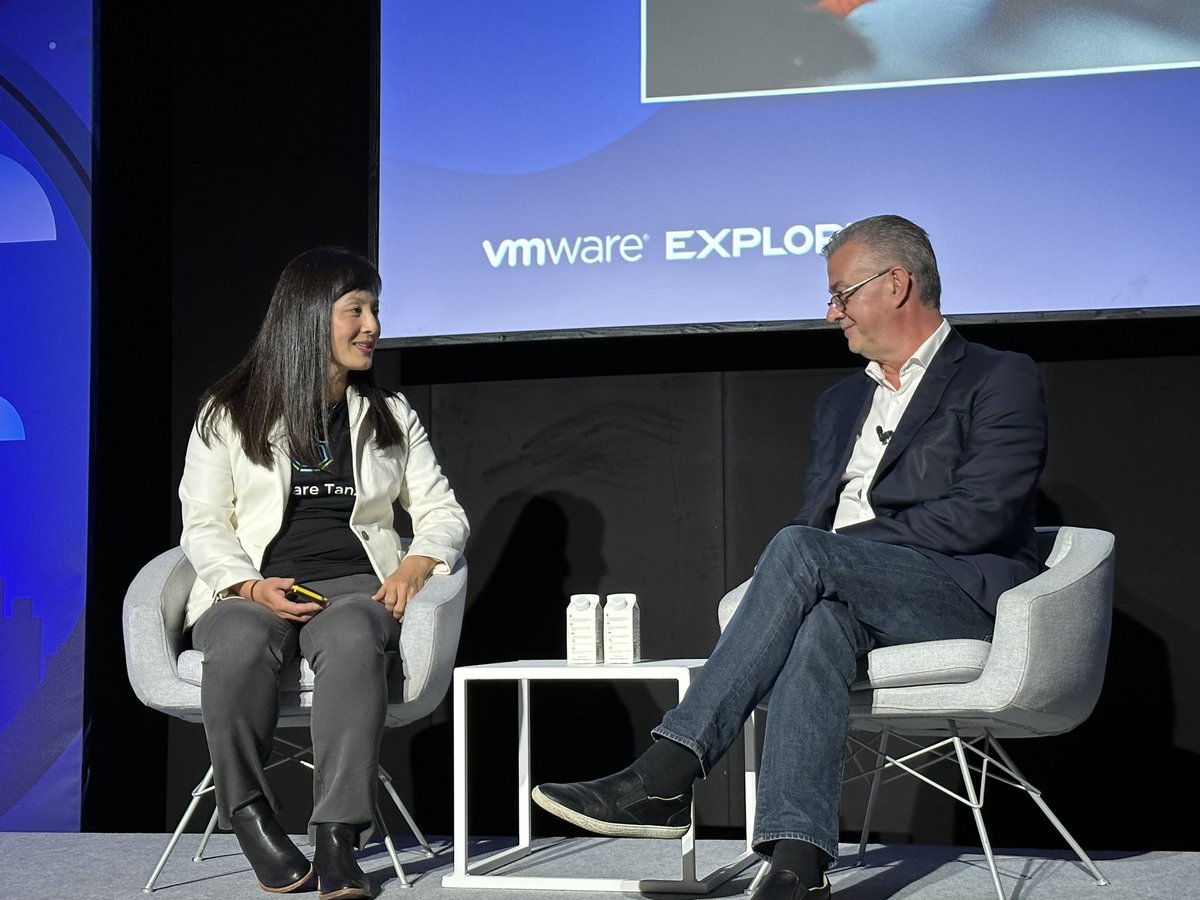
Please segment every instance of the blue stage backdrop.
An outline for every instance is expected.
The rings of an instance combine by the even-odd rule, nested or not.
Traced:
[[[0,756],[0,831],[75,831],[80,827],[82,719],[88,456],[90,411],[92,8],[92,0],[8,0],[0,4],[0,431]]]

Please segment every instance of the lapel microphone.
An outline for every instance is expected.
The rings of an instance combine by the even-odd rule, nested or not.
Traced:
[[[876,430],[877,435],[881,443],[885,445],[887,444],[894,432],[890,430],[885,432],[881,425],[877,425]]]

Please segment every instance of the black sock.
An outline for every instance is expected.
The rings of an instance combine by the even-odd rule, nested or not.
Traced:
[[[650,796],[674,797],[685,793],[690,790],[695,779],[703,773],[699,759],[692,750],[670,739],[662,738],[657,740],[629,767],[640,774]]]
[[[815,845],[801,840],[784,839],[774,842],[771,852],[771,870],[783,869],[794,873],[803,885],[810,888],[821,885],[830,859],[827,853]]]

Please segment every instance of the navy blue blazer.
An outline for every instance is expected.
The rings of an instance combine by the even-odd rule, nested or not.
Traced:
[[[968,342],[953,329],[934,357],[887,446],[867,497],[877,517],[838,530],[841,534],[913,548],[936,563],[977,602],[994,614],[998,595],[1038,573],[1040,565],[1034,538],[1036,487],[1046,459],[1047,433],[1043,386],[1039,370],[1029,357]],[[804,505],[792,523],[827,529],[833,524],[843,475],[877,384],[863,371],[827,389],[818,402],[813,420],[811,461],[806,475]]]

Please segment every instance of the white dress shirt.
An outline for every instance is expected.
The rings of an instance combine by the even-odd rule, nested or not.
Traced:
[[[887,445],[933,358],[950,332],[949,323],[943,319],[937,330],[925,340],[912,356],[899,370],[900,387],[892,387],[878,362],[870,361],[864,370],[877,384],[868,413],[856,438],[855,445],[842,478],[842,487],[832,530],[874,518],[875,514],[869,503],[868,494]]]

